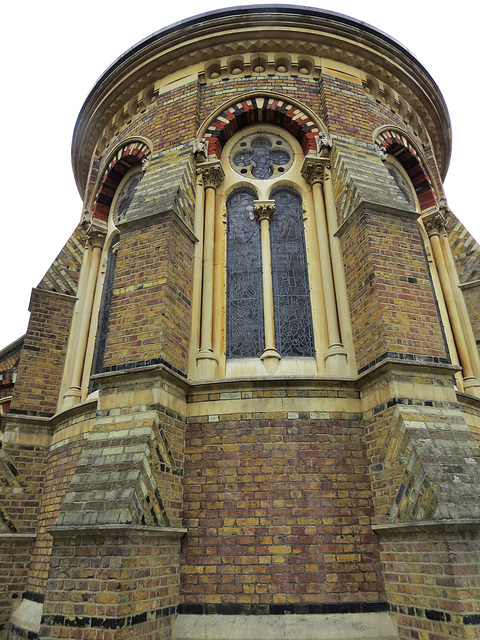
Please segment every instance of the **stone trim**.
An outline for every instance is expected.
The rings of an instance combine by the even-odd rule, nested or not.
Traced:
[[[189,530],[185,528],[158,527],[134,525],[121,525],[76,526],[75,527],[65,526],[51,526],[46,528],[46,532],[56,538],[74,537],[80,535],[101,535],[105,536],[110,535],[145,535],[172,538],[182,538]]]
[[[319,615],[362,613],[375,613],[388,611],[390,605],[385,601],[377,602],[352,602],[330,603],[254,604],[231,603],[227,604],[216,604],[212,603],[198,604],[180,604],[178,608],[178,614],[195,615],[274,615],[296,614],[301,615]]]
[[[379,535],[387,535],[399,533],[408,533],[412,532],[417,533],[426,531],[440,531],[445,532],[455,530],[473,530],[480,529],[480,519],[472,518],[470,519],[463,519],[441,520],[429,521],[407,522],[388,524],[372,525],[372,530]]]

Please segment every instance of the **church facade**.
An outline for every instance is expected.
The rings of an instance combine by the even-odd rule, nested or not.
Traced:
[[[27,335],[0,352],[0,483],[0,636],[1,640],[72,638],[85,640],[162,639],[413,639],[480,638],[479,524],[480,438],[480,248],[449,209],[442,186],[449,162],[451,134],[447,108],[433,79],[413,55],[386,34],[347,16],[303,7],[257,5],[211,12],[165,28],[137,44],[107,69],[88,96],[77,120],[72,149],[74,175],[84,203],[80,223],[32,295]]]

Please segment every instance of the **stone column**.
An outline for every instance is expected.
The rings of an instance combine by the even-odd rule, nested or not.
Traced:
[[[261,358],[268,373],[273,374],[277,369],[279,360],[282,358],[275,347],[274,314],[273,299],[272,269],[270,241],[270,220],[275,208],[275,200],[266,200],[264,201],[254,201],[254,212],[258,217],[260,222],[261,232],[262,272],[265,345]]]
[[[215,210],[216,190],[224,177],[224,173],[219,161],[210,161],[198,165],[198,169],[201,173],[203,178],[204,198],[203,258],[202,283],[202,305],[200,335],[200,348],[197,358],[198,375],[202,379],[215,378],[218,360],[218,354],[214,354],[213,345],[214,269],[215,227]]]
[[[90,326],[92,310],[98,275],[102,248],[106,235],[106,230],[97,228],[92,225],[87,234],[86,253],[89,261],[88,266],[88,271],[85,275],[85,284],[82,298],[79,302],[80,306],[80,314],[77,320],[77,329],[74,342],[71,346],[72,350],[72,370],[69,387],[64,396],[63,408],[65,409],[78,403],[81,399],[81,382],[85,359],[85,354]]]
[[[347,353],[342,343],[340,332],[332,265],[329,235],[323,188],[325,170],[329,164],[329,158],[324,150],[320,156],[307,156],[304,161],[302,169],[302,174],[305,179],[312,187],[315,215],[317,224],[320,261],[325,300],[324,301],[327,325],[329,346],[325,355],[327,370],[332,373],[340,373],[346,361]]]
[[[449,275],[446,257],[442,245],[441,237],[446,236],[445,219],[439,210],[423,218],[424,225],[430,240],[432,251],[441,285],[456,345],[459,359],[462,367],[464,387],[466,392],[480,397],[480,385],[475,376],[465,334],[463,328],[455,295]]]

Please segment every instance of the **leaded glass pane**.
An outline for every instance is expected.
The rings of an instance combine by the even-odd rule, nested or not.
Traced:
[[[261,180],[266,180],[284,173],[292,166],[294,157],[293,148],[280,136],[267,132],[261,135],[257,133],[247,135],[234,145],[231,157],[231,165],[236,172],[246,177]]]
[[[260,227],[257,217],[253,213],[254,192],[249,189],[240,189],[233,192],[227,201],[227,358],[259,357],[264,350],[263,298],[262,279]]]
[[[275,201],[275,211],[270,224],[273,293],[274,301],[275,342],[278,352],[285,357],[305,357],[314,355],[314,346],[308,277],[303,225],[302,202],[298,193],[290,188],[281,188],[273,193],[272,197]]]

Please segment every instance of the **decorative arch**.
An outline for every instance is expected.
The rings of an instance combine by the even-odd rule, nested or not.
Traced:
[[[115,151],[103,173],[95,197],[93,206],[92,219],[107,221],[111,204],[117,188],[123,177],[131,167],[137,164],[141,164],[145,166],[148,162],[151,155],[151,150],[147,143],[138,139],[129,143],[123,143],[121,147]]]
[[[382,147],[386,153],[390,154],[396,157],[407,173],[415,189],[418,199],[420,207],[422,211],[436,206],[436,199],[434,190],[424,163],[419,154],[409,139],[402,133],[393,129],[388,129],[380,132],[376,137],[376,143]]]
[[[295,101],[276,95],[264,93],[255,95],[249,94],[237,99],[208,118],[201,129],[199,138],[203,137],[207,140],[209,154],[220,158],[224,145],[234,134],[247,125],[258,123],[265,123],[277,125],[292,134],[300,143],[305,155],[316,150],[316,138],[321,131],[326,131],[307,107]]]

